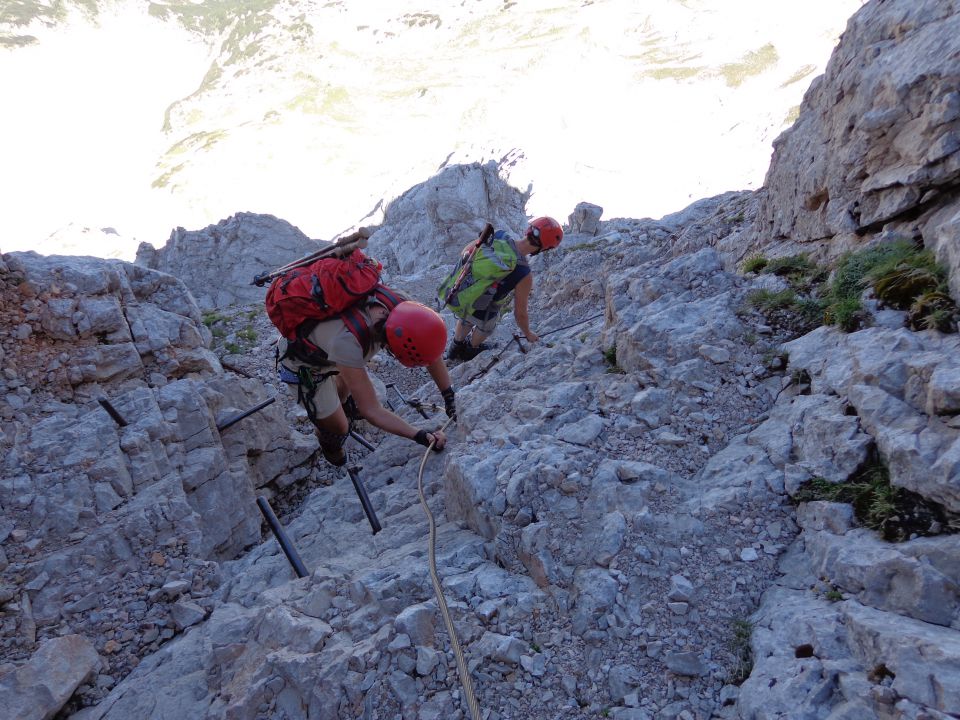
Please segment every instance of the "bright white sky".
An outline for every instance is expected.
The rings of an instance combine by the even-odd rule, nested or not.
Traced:
[[[210,51],[185,32],[146,17],[140,8],[103,19],[99,28],[74,22],[67,31],[43,34],[39,45],[0,53],[0,96],[6,100],[0,118],[3,170],[0,174],[0,250],[83,253],[132,259],[140,240],[162,247],[174,226],[199,229],[240,211],[271,213],[290,221],[314,238],[329,238],[360,220],[375,204],[427,179],[452,150],[458,161],[483,160],[488,152],[521,148],[528,159],[511,180],[520,188],[532,181],[535,192],[526,210],[563,219],[584,199],[605,207],[604,217],[658,217],[716,193],[761,186],[774,140],[815,73],[787,88],[780,87],[796,69],[811,63],[821,70],[847,18],[861,5],[861,0],[728,0],[724,2],[652,0],[642,6],[662,36],[700,56],[695,63],[715,67],[772,41],[780,58],[776,70],[731,89],[720,79],[681,82],[639,79],[623,58],[639,52],[636,35],[623,32],[643,19],[635,2],[612,0],[583,8],[584,25],[534,69],[493,78],[489,57],[463,63],[450,87],[437,87],[432,126],[398,111],[388,124],[371,117],[365,137],[337,136],[337,151],[331,155],[329,129],[295,116],[272,128],[231,128],[231,137],[203,160],[192,163],[177,191],[151,189],[161,156],[178,138],[160,133],[166,108],[197,89],[210,64]],[[549,117],[538,117],[529,107],[550,108]],[[119,235],[104,235],[96,229],[114,227]],[[687,6],[699,7],[693,23]]]

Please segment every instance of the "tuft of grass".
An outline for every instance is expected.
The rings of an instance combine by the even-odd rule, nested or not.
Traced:
[[[788,78],[780,87],[784,88],[796,82],[798,82],[806,77],[816,70],[816,66],[808,64],[801,67]]]
[[[225,316],[215,311],[210,311],[212,312],[207,312],[202,315],[202,321],[208,328],[215,324],[222,321],[226,320]]]
[[[947,291],[947,272],[936,261],[931,252],[920,248],[909,240],[899,239],[869,247],[857,252],[844,255],[838,263],[825,302],[825,319],[828,324],[835,324],[848,333],[862,326],[863,319],[860,297],[865,288],[872,285],[878,299],[894,308],[910,310],[908,321],[914,329],[936,328],[946,332],[955,331],[957,310]]]
[[[857,477],[845,483],[833,483],[821,477],[816,477],[804,483],[793,498],[797,503],[815,500],[848,503],[852,505],[858,519],[867,527],[879,531],[896,512],[896,503],[900,490],[890,484],[888,470],[884,464],[876,464],[861,471]]]
[[[863,308],[859,298],[845,298],[828,302],[824,314],[825,324],[836,325],[845,332],[853,332],[862,326],[864,318]]]
[[[838,262],[830,288],[831,296],[837,300],[853,298],[858,299],[866,286],[870,273],[885,266],[894,266],[901,260],[916,252],[916,248],[911,242],[904,240],[898,240],[869,247],[860,251],[843,255]]]
[[[795,105],[788,110],[786,114],[783,122],[783,126],[791,126],[799,119],[801,106],[799,105]]]
[[[864,526],[876,531],[887,541],[899,542],[918,537],[960,532],[960,527],[955,517],[946,512],[943,507],[911,491],[891,485],[888,467],[877,457],[866,464],[847,481],[842,483],[832,483],[822,478],[814,478],[801,486],[793,498],[794,503],[816,500],[848,503],[852,505],[858,521]]]
[[[771,259],[768,261],[764,268],[763,273],[786,277],[789,280],[799,281],[808,278],[816,272],[817,268],[815,264],[811,262],[806,254],[798,254]]]
[[[767,258],[761,254],[753,254],[744,260],[741,266],[741,271],[744,273],[757,273],[762,271],[767,266],[768,262]]]
[[[568,252],[581,251],[589,251],[598,249],[601,245],[601,241],[595,240],[568,246],[566,249]]]
[[[936,270],[922,267],[914,267],[907,263],[902,263],[896,267],[881,273],[876,271],[870,274],[869,278],[873,283],[875,293],[878,298],[891,306],[901,310],[908,309],[915,299],[924,294],[936,291],[942,285],[943,277]]]
[[[226,353],[231,354],[239,354],[243,351],[241,347],[235,343],[226,343],[224,347]]]
[[[919,330],[938,330],[945,333],[956,332],[958,325],[958,314],[956,305],[950,296],[941,291],[926,292],[915,299],[908,310],[908,322],[911,328]]]
[[[238,338],[246,341],[252,343],[256,341],[257,335],[255,330],[251,328],[246,328],[239,331],[236,334]]]
[[[653,68],[646,70],[641,73],[641,77],[645,77],[657,80],[670,80],[681,81],[696,77],[703,72],[706,68],[694,66],[692,67],[678,66],[664,67]]]
[[[608,365],[607,373],[626,374],[626,371],[618,365],[617,361],[616,346],[613,346],[602,352],[604,359]]]
[[[826,592],[824,596],[828,601],[833,602],[843,601],[843,594],[837,587],[833,587]]]
[[[753,655],[750,640],[752,634],[753,626],[749,620],[734,617],[730,622],[731,636],[728,640],[727,645],[734,659],[734,664],[727,682],[740,686],[750,675],[753,668]]]
[[[747,304],[755,308],[763,310],[769,310],[782,309],[790,307],[797,301],[797,296],[794,290],[789,288],[776,292],[765,289],[756,290],[749,293],[746,298]]]

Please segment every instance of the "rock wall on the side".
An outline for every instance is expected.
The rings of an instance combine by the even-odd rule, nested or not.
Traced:
[[[814,80],[803,101],[797,121],[775,141],[751,244],[730,249],[741,257],[760,248],[779,246],[783,254],[804,251],[835,256],[885,228],[923,239],[953,271],[953,293],[960,298],[959,196],[960,188],[960,4],[955,0],[920,0],[916,2],[869,2],[852,17],[823,75]]]

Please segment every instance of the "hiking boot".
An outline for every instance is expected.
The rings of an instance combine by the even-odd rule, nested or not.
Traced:
[[[491,346],[486,343],[480,343],[478,346],[466,345],[463,350],[464,356],[463,360],[470,360],[485,351],[491,349]]]
[[[337,467],[341,467],[345,465],[347,461],[347,455],[342,446],[330,447],[321,446],[321,451],[325,460],[330,464]]]
[[[466,341],[460,341],[454,340],[446,356],[448,360],[466,360],[466,352],[468,348],[468,345]]]

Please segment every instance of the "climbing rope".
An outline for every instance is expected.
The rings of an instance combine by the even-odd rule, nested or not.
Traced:
[[[418,491],[421,503],[429,523],[429,555],[430,575],[435,595],[449,635],[466,701],[470,711],[472,720],[480,720],[480,712],[467,665],[444,597],[440,580],[437,570],[435,550],[436,542],[436,525],[434,517],[428,506],[423,485],[423,478],[425,465],[436,441],[433,439],[425,452],[419,467],[418,478]],[[454,419],[450,417],[440,430],[445,430]]]

